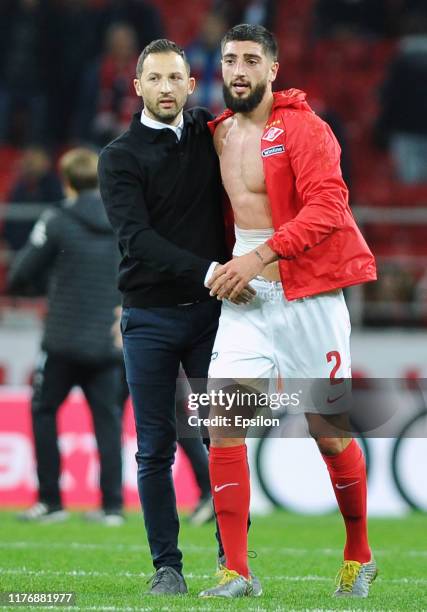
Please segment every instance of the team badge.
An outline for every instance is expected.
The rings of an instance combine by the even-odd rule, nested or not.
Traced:
[[[266,140],[267,141],[272,142],[278,138],[283,132],[284,134],[284,130],[276,127],[270,127],[263,137],[262,136],[262,140]]]

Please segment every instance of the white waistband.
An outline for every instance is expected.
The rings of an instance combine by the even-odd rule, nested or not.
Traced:
[[[264,243],[274,234],[274,228],[256,229],[242,229],[235,225],[235,231],[236,241],[233,250],[233,255],[240,256],[245,254]]]

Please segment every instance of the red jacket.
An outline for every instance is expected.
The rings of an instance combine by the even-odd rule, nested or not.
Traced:
[[[261,150],[267,193],[269,198],[275,232],[267,244],[280,256],[279,265],[281,278],[286,298],[292,300],[376,279],[375,260],[357,226],[348,204],[348,190],[343,180],[340,168],[340,147],[329,126],[314,113],[305,100],[306,94],[299,90],[292,89],[274,93],[274,103],[261,142]],[[209,123],[210,131],[215,132],[216,125],[233,114],[229,109]]]

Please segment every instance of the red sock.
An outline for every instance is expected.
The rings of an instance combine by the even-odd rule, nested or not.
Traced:
[[[371,551],[368,543],[367,524],[367,495],[365,459],[359,446],[354,439],[339,455],[330,456],[322,455],[328,469],[337,501],[345,523],[346,531],[346,543],[344,551],[344,560],[354,560],[364,564],[371,560]]]
[[[247,560],[247,527],[250,498],[250,489],[249,472],[246,449],[246,444],[232,447],[210,447],[209,456],[209,468],[213,499],[225,555],[227,568],[235,571],[247,578],[249,576]]]

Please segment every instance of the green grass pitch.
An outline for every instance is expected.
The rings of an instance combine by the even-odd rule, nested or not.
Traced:
[[[72,591],[76,593],[76,604],[72,607],[56,607],[51,609],[123,611],[150,610],[249,610],[258,612],[273,610],[376,610],[427,611],[427,515],[412,514],[403,519],[370,519],[370,536],[380,573],[367,600],[336,600],[331,597],[334,587],[334,578],[340,564],[344,532],[340,516],[306,517],[277,512],[267,517],[254,517],[250,537],[250,546],[259,556],[251,561],[252,570],[261,578],[264,590],[262,597],[230,601],[197,599],[197,592],[214,583],[216,555],[212,524],[199,528],[191,528],[182,520],[180,541],[184,556],[184,568],[190,592],[189,596],[155,599],[143,595],[152,570],[141,514],[130,514],[125,526],[113,528],[85,523],[77,513],[67,523],[52,525],[30,525],[17,522],[11,512],[0,514],[0,592]],[[47,608],[27,606],[23,609],[41,610]],[[19,607],[10,605],[2,609],[13,610]]]

